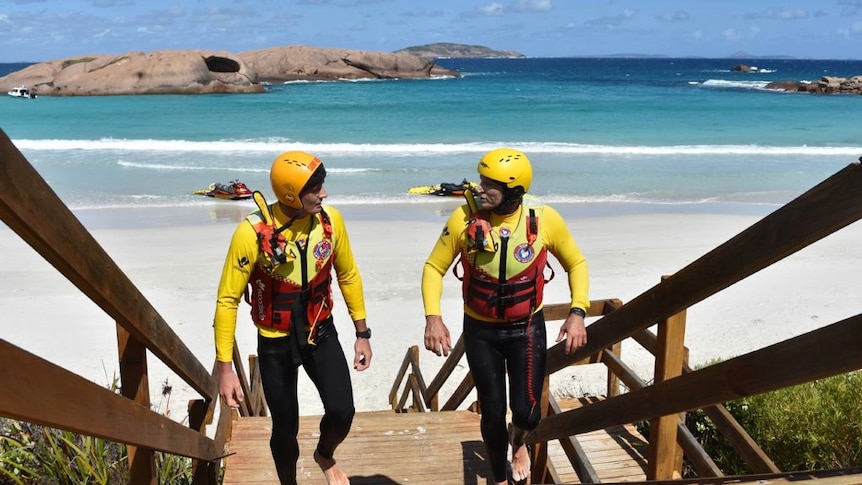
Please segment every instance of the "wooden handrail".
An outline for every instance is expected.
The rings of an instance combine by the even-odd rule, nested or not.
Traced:
[[[705,406],[702,410],[721,434],[735,450],[750,469],[755,473],[777,473],[781,471],[771,459],[727,410],[723,404],[719,403],[711,406]],[[656,337],[650,330],[644,330],[632,336],[636,341],[651,353],[655,354]],[[683,373],[689,373],[694,372],[688,364],[684,364]],[[697,469],[702,476],[709,475],[708,467],[703,470]],[[635,388],[633,384],[627,383],[630,387]],[[638,385],[637,389],[644,387]]]
[[[414,397],[414,410],[425,411],[426,407],[430,407],[432,411],[436,411],[436,397],[428,397],[428,391],[419,364],[419,353],[418,346],[413,345],[409,348],[406,353],[389,394],[389,399],[390,405],[395,412],[400,412],[405,409],[406,401],[409,394],[412,390]],[[407,377],[400,400],[396,400],[399,387],[405,380],[405,376]],[[411,374],[407,374],[407,369],[411,369]]]
[[[862,313],[828,326],[738,357],[709,366],[681,376],[609,399],[594,405],[572,410],[542,420],[536,429],[527,436],[528,443],[548,440],[660,416],[673,414],[792,386],[848,372],[862,368],[862,332],[858,331],[862,323]]]
[[[658,284],[589,326],[587,344],[570,355],[564,355],[562,344],[554,345],[548,352],[548,368],[551,373],[628,337],[691,306],[797,251],[862,218],[862,164],[854,162],[808,191]]]
[[[74,215],[17,149],[5,133],[0,131],[0,218],[46,260],[135,338],[141,342],[169,368],[205,398],[214,399],[215,384],[212,376]]]
[[[449,355],[435,377],[428,386],[426,405],[433,408],[431,405],[432,401],[436,402],[440,390],[445,382],[447,381],[465,353],[465,349],[463,339],[461,335],[455,345],[450,351]]]
[[[14,145],[5,133],[0,129],[0,218],[28,244],[116,322],[122,396],[84,380],[70,372],[0,340],[3,383],[17,391],[0,393],[0,415],[80,433],[130,445],[130,479],[136,483],[148,483],[156,479],[152,450],[193,458],[199,463],[195,468],[195,483],[215,483],[214,465],[220,460],[222,443],[206,437],[201,420],[207,417],[217,394],[217,383],[213,376],[195,356]],[[144,348],[149,351],[199,394],[207,405],[202,407],[195,402],[190,409],[190,429],[150,409]]]
[[[389,401],[391,409],[398,411],[404,404],[399,404],[397,400],[398,390],[406,375],[407,371],[418,352],[418,346],[412,346],[407,349],[406,353],[389,393]]]
[[[463,337],[461,335],[438,372],[424,391],[423,398],[426,407],[435,410],[439,392],[443,385],[457,367],[465,352]],[[390,405],[396,410],[406,402],[403,398],[396,403],[397,391],[405,377],[408,367],[412,365],[416,374],[420,377],[420,381],[424,384],[418,362],[418,346],[413,346],[407,351],[389,394]],[[449,399],[440,410],[454,410],[461,405],[473,388],[472,376],[468,373]],[[591,300],[588,316],[593,317],[605,315],[618,307],[623,303],[618,299]],[[570,304],[548,304],[543,307],[546,321],[563,320],[569,315]],[[609,373],[609,388],[616,386],[616,377]],[[589,363],[590,355],[583,359],[583,363]],[[597,362],[600,353],[595,356]]]
[[[106,439],[111,441],[125,443],[198,459],[210,460],[219,456],[211,439],[147,408],[143,407],[128,399],[28,352],[0,338],[0,380],[6,388],[15,392],[0,392],[0,415],[31,422],[37,417],[40,424]]]
[[[684,452],[690,459],[699,476],[724,476],[722,472],[715,464],[700,444],[691,434],[683,422],[679,422],[677,426],[677,439]],[[639,390],[648,386],[637,374],[613,353],[603,353],[602,362],[618,376],[630,390]]]

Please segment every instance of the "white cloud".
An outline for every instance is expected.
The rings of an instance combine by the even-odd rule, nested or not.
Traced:
[[[765,11],[759,12],[748,13],[743,17],[750,19],[775,19],[782,20],[803,19],[809,16],[808,12],[802,9],[797,9],[789,10],[774,8],[767,8]]]
[[[682,22],[691,20],[690,16],[687,11],[681,10],[676,10],[676,11],[664,13],[658,16],[658,19],[667,22]]]
[[[743,37],[736,29],[732,28],[728,28],[722,32],[722,36],[726,39],[732,41],[737,41],[743,38]]]
[[[862,21],[857,21],[852,24],[852,31],[856,33],[862,33]]]
[[[730,28],[726,29],[722,32],[722,36],[726,39],[730,41],[737,41],[745,39],[751,39],[756,37],[761,33],[761,29],[757,27],[750,27],[747,32],[748,33],[742,32],[734,28]]]
[[[495,2],[481,8],[477,9],[482,13],[486,15],[502,15],[504,11],[504,5]]]
[[[518,11],[548,11],[552,9],[551,0],[518,0],[514,6],[514,9]]]

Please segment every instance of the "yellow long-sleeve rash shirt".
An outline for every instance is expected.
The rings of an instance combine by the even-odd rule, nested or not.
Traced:
[[[232,237],[227,253],[218,287],[214,324],[214,332],[217,360],[223,362],[232,362],[232,353],[235,340],[238,307],[248,284],[249,279],[260,255],[256,233],[249,221],[243,221],[237,227]],[[333,263],[339,287],[345,300],[350,317],[354,322],[367,318],[361,277],[353,255],[346,227],[340,212],[333,207],[325,206],[324,209],[329,217],[332,226],[333,256]],[[307,215],[294,221],[290,228],[281,233],[289,240],[296,240],[299,234],[307,234],[311,216]],[[276,203],[273,210],[276,226],[279,227],[289,219]],[[284,332],[263,327],[258,327],[258,332],[265,337],[276,337],[288,335]],[[310,279],[315,275],[308,275]]]
[[[469,218],[467,207],[465,204],[454,211],[450,216],[441,234],[424,265],[421,286],[425,315],[441,315],[440,305],[443,288],[443,278],[445,274],[466,245],[466,228]],[[571,306],[589,310],[589,276],[587,262],[569,231],[561,215],[550,206],[543,206],[539,227],[544,245],[548,250],[556,258],[567,273],[571,297]],[[509,227],[515,227],[521,216],[521,208],[512,214],[504,216],[491,213],[490,224],[495,231],[504,223]],[[474,318],[488,319],[475,314],[465,306],[464,311]]]

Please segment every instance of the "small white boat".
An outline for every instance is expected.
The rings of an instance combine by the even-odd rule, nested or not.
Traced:
[[[29,88],[25,86],[20,86],[12,89],[7,92],[9,96],[28,99],[34,99],[38,96],[35,93],[31,92]]]

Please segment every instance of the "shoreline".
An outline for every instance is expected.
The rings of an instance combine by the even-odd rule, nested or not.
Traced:
[[[855,244],[862,235],[862,226],[854,224],[689,309],[686,341],[692,367],[717,358],[731,358],[854,315],[855,264],[860,258]],[[216,289],[225,252],[234,227],[248,213],[248,207],[228,206],[214,218],[206,210],[116,209],[114,214],[76,214],[99,242],[206,368],[213,363],[212,322]],[[422,266],[449,212],[434,204],[419,212],[413,207],[341,207],[363,277],[369,327],[374,328],[372,367],[363,373],[351,372],[357,411],[389,409],[388,394],[408,347],[418,344],[423,377],[430,382],[444,361],[422,348],[424,317],[419,288]],[[608,215],[552,203],[564,216],[590,267],[590,299],[619,298],[625,303],[657,284],[662,276],[673,274],[759,220],[761,215],[684,212],[662,213],[643,206],[640,213]],[[0,310],[7,318],[2,338],[94,382],[108,384],[117,371],[115,323],[7,227],[0,230],[2,285]],[[186,415],[186,401],[198,396],[155,358],[149,358],[149,379],[154,406],[163,402],[177,421]],[[606,372],[603,366],[575,366],[553,375],[552,392],[604,394]],[[446,275],[442,309],[454,343],[460,334],[461,303],[459,281]],[[643,376],[652,376],[653,358],[628,340],[623,345],[623,360]],[[336,290],[335,320],[348,361],[352,359],[352,329],[340,293]],[[255,332],[245,307],[240,307],[237,340],[242,356],[255,353]],[[301,414],[323,413],[315,389],[300,371]],[[564,272],[555,266],[556,279],[546,287],[545,303],[567,302]],[[440,393],[450,395],[467,369],[463,359]],[[557,335],[559,322],[548,322],[549,347]],[[174,389],[169,396],[160,396],[163,382]]]
[[[196,205],[71,209],[73,213],[88,230],[173,227],[218,224],[237,224],[257,207],[249,200],[237,201],[218,201],[208,205]],[[547,203],[557,210],[567,220],[643,215],[727,215],[763,217],[782,206],[778,204],[765,204],[722,202],[668,204],[652,203],[557,203]],[[354,204],[325,203],[340,210],[349,225],[352,221],[427,222],[437,222],[443,224],[451,211],[463,203],[462,197],[445,197],[422,203]],[[0,232],[6,227],[0,225]]]

